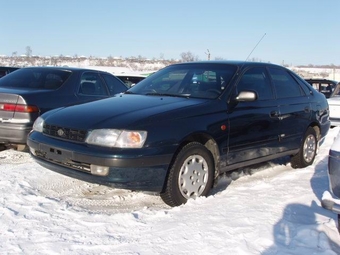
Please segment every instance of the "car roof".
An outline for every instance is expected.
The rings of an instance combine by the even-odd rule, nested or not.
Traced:
[[[231,60],[210,60],[208,61],[201,61],[187,62],[175,64],[173,65],[177,65],[196,64],[222,64],[220,65],[227,64],[236,65],[240,67],[247,66],[255,66],[262,65],[271,66],[282,67],[282,66],[270,63],[264,62],[255,62],[249,61]]]
[[[98,70],[96,70],[87,68],[75,67],[55,66],[34,66],[32,67],[25,67],[21,69],[38,69],[42,70],[44,69],[48,70],[49,69],[58,70],[75,71],[87,71],[98,72],[112,74],[106,71]]]
[[[18,67],[12,67],[4,66],[0,66],[0,69],[4,70],[2,69],[9,70],[16,70],[20,68]]]
[[[337,81],[328,79],[313,78],[309,78],[304,80],[307,80],[305,81],[318,82],[327,82],[338,83]]]

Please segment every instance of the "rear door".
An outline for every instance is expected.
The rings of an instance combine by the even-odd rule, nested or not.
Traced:
[[[264,65],[263,67],[254,67],[248,70],[243,74],[238,83],[233,94],[236,95],[241,91],[254,91],[257,95],[257,100],[250,102],[239,102],[234,106],[230,105],[232,109],[229,113],[229,150],[227,158],[227,165],[239,163],[246,163],[247,161],[267,156],[276,153],[277,148],[279,125],[279,110],[274,95],[267,70]]]
[[[309,97],[308,96],[299,84],[288,71],[283,68],[277,67],[269,67],[268,69],[273,82],[279,108],[280,120],[279,138],[280,142],[280,152],[299,148],[305,132],[310,122],[312,111]]]

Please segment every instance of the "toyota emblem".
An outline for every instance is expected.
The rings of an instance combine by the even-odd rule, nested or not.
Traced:
[[[61,137],[65,136],[65,133],[63,129],[58,129],[57,132],[57,134]]]

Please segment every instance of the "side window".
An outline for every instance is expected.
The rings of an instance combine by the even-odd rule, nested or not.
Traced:
[[[266,69],[263,67],[256,67],[248,70],[244,73],[242,77],[237,86],[237,91],[239,92],[248,90],[257,92],[258,98],[258,100],[265,100],[272,99],[274,98],[269,78],[268,77]]]
[[[114,95],[119,93],[124,92],[127,90],[127,87],[117,78],[112,75],[104,74],[102,74],[102,76],[104,80],[108,87],[110,95]]]
[[[84,72],[86,73],[83,73],[80,80],[79,93],[85,95],[93,95],[95,96],[100,95],[107,96],[108,94],[107,90],[105,85],[101,79],[98,73],[88,72]]]
[[[285,70],[280,68],[276,68],[270,67],[269,69],[270,75],[273,81],[276,92],[277,98],[281,98],[298,97],[305,95],[300,86],[292,76]]]

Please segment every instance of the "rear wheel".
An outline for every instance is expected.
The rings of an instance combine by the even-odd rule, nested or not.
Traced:
[[[303,168],[312,164],[314,161],[317,151],[317,139],[315,130],[311,127],[309,127],[306,132],[304,137],[303,142],[298,153],[291,158],[291,166],[294,168]]]
[[[213,184],[214,166],[213,158],[211,152],[205,147],[199,143],[196,142],[192,142],[183,147],[176,157],[170,169],[166,182],[164,191],[160,194],[163,201],[170,206],[178,206],[187,202],[188,199],[195,198],[201,196],[206,196],[210,190]]]

